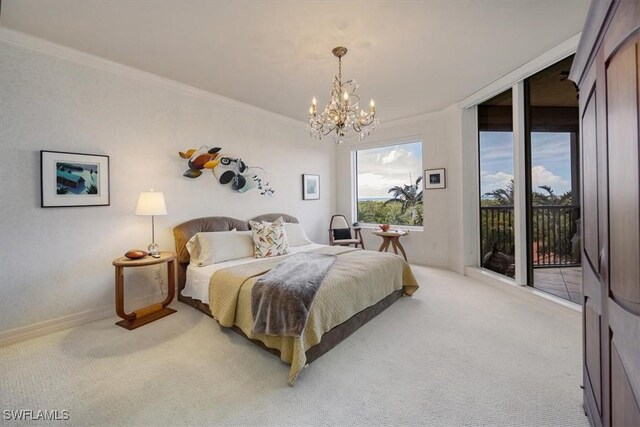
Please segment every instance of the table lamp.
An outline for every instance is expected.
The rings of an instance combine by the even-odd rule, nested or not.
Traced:
[[[150,255],[155,258],[159,258],[159,247],[155,242],[154,217],[157,215],[166,215],[167,213],[165,200],[162,192],[156,192],[152,189],[149,191],[140,193],[135,211],[136,215],[152,216],[152,242],[148,247]]]

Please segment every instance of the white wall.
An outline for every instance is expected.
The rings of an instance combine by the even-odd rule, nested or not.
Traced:
[[[421,140],[423,144],[423,169],[446,168],[446,189],[424,191],[424,210],[423,231],[411,231],[410,235],[401,238],[410,263],[448,268],[463,273],[463,233],[461,225],[462,219],[462,158],[461,111],[457,103],[442,111],[383,124],[362,143],[342,145],[338,147],[336,162],[337,178],[337,210],[353,220],[352,215],[351,152],[355,149],[368,148],[383,145]],[[380,238],[371,234],[369,230],[363,230],[366,249],[377,249],[381,242]]]
[[[54,55],[0,41],[0,98],[2,102],[0,121],[1,190],[0,197],[0,332],[100,308],[110,312],[114,298],[114,273],[111,261],[131,248],[145,248],[150,240],[150,218],[134,216],[133,212],[139,192],[152,188],[165,193],[169,215],[156,218],[156,240],[162,249],[174,250],[172,227],[186,220],[203,216],[224,215],[245,219],[268,212],[285,212],[298,217],[313,240],[325,243],[328,218],[335,208],[335,150],[333,145],[310,140],[303,124],[239,103],[185,88],[142,73],[53,46]],[[110,155],[111,207],[41,208],[39,150],[53,150]],[[239,195],[220,185],[207,173],[194,180],[182,177],[187,163],[178,156],[178,151],[202,145],[216,146],[241,157],[249,164],[263,167],[272,173],[271,180],[276,192],[272,199],[261,196],[255,191]],[[301,173],[312,173],[321,175],[321,201],[303,201],[301,197]],[[143,274],[127,274],[127,298],[157,292],[156,285]],[[78,61],[63,59],[59,56],[78,57]]]

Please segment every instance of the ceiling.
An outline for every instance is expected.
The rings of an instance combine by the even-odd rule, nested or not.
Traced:
[[[269,110],[305,122],[311,98],[315,94],[321,107],[328,101],[332,76],[337,72],[337,62],[330,52],[333,47],[343,45],[350,49],[343,61],[343,77],[357,79],[363,100],[374,99],[381,122],[440,110],[460,100],[581,31],[590,0],[436,0],[414,1],[243,1],[55,0],[2,0],[0,25],[39,37]]]

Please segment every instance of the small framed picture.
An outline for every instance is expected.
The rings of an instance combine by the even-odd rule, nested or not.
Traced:
[[[426,190],[431,189],[442,189],[446,188],[446,183],[445,168],[439,169],[428,169],[424,171],[424,187]]]
[[[316,200],[320,199],[320,175],[303,174],[302,176],[303,196],[303,200]]]
[[[101,155],[48,151],[41,152],[41,207],[48,207],[108,206],[110,202],[109,187],[109,156]]]

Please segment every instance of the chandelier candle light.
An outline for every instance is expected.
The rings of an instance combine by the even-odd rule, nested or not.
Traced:
[[[334,77],[330,102],[319,116],[317,110],[317,101],[314,96],[309,112],[309,128],[311,136],[321,139],[325,136],[331,135],[337,144],[355,140],[361,140],[372,132],[378,123],[378,119],[375,118],[375,104],[372,98],[370,102],[370,111],[366,112],[359,107],[360,97],[357,93],[358,86],[355,80],[342,81],[342,57],[346,55],[348,49],[344,47],[337,47],[332,50],[333,55],[338,58],[338,75]]]

